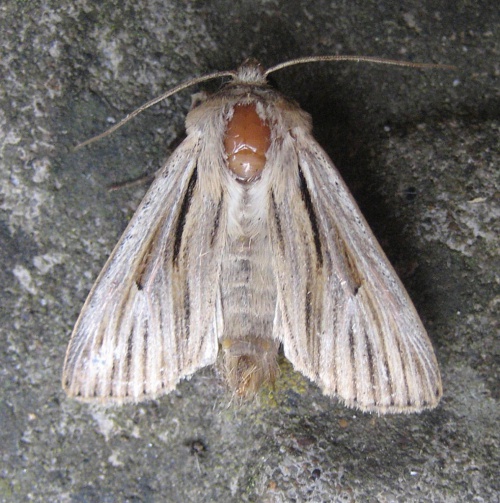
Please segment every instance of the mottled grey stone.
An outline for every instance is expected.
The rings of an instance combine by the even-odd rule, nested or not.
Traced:
[[[499,151],[499,12],[497,2],[450,2],[422,1],[390,2],[274,0],[240,1],[24,1],[4,0],[1,6],[1,58],[0,274],[1,286],[0,501],[109,502],[290,502],[376,502],[498,502],[499,480],[498,330],[499,290]],[[67,400],[60,387],[61,368],[71,329],[93,281],[144,193],[144,186],[108,193],[106,185],[156,170],[166,157],[169,144],[183,131],[183,119],[191,101],[188,90],[147,112],[115,134],[75,153],[74,144],[98,133],[142,103],[190,77],[234,67],[250,55],[269,65],[304,54],[361,54],[458,65],[458,71],[424,71],[347,63],[306,65],[274,74],[275,83],[313,115],[317,138],[332,156],[408,289],[434,343],[443,374],[444,396],[438,409],[420,415],[379,417],[348,410],[326,397],[284,363],[275,391],[263,392],[259,400],[236,406],[212,369],[202,370],[170,395],[153,402],[107,409]],[[203,89],[216,89],[219,83],[211,83]]]

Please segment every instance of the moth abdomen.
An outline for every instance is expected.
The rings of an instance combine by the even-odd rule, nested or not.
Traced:
[[[223,258],[221,280],[221,296],[223,323],[224,328],[221,340],[224,356],[224,369],[229,386],[241,395],[254,394],[264,382],[273,380],[276,373],[276,356],[279,344],[272,339],[274,321],[276,306],[276,285],[268,256],[269,246],[265,235],[252,239],[233,239],[227,245],[228,249]]]
[[[273,383],[279,370],[277,362],[277,356],[280,343],[269,338],[249,336],[243,339],[238,339],[228,338],[223,340],[222,345],[224,356],[224,373],[227,382],[237,395],[244,397],[248,397],[256,394],[263,384]]]

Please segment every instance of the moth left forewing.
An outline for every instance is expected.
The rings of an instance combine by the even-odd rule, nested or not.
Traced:
[[[441,395],[441,383],[437,364],[430,341],[408,295],[370,230],[343,181],[330,160],[308,132],[301,128],[295,128],[289,137],[284,139],[280,155],[292,180],[281,198],[273,194],[269,218],[278,284],[279,309],[276,332],[282,336],[285,354],[295,368],[319,384],[327,395],[337,395],[347,405],[381,413],[417,411],[435,406]]]
[[[106,402],[138,401],[172,391],[181,378],[189,376],[198,369],[215,362],[218,350],[218,335],[221,330],[217,286],[224,239],[225,206],[222,199],[214,198],[198,180],[198,172],[212,164],[212,159],[205,154],[204,140],[200,131],[193,131],[175,151],[156,178],[93,287],[78,319],[68,347],[63,373],[63,387],[69,395],[84,400],[95,399]]]

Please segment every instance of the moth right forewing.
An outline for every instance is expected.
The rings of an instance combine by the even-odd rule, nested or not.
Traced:
[[[321,239],[323,248],[331,253],[335,248],[337,252],[332,261],[333,271],[327,271],[327,278],[337,274],[343,292],[340,304],[334,307],[334,318],[343,319],[338,337],[335,349],[337,388],[329,388],[325,377],[333,371],[327,364],[322,370],[325,392],[337,394],[349,405],[379,412],[412,412],[435,406],[439,400],[442,392],[439,371],[431,343],[410,298],[377,241],[336,169],[319,145],[309,135],[298,139],[299,162],[303,169],[322,229]]]
[[[282,143],[282,148],[273,160],[277,163],[270,166],[286,167],[288,180],[278,179],[271,193],[269,224],[278,294],[278,311],[275,326],[275,337],[283,341],[285,356],[293,363],[295,368],[317,382],[320,355],[315,346],[316,339],[308,335],[318,331],[322,321],[323,297],[323,274],[317,274],[322,258],[318,253],[318,249],[316,245],[313,225],[300,189],[297,154],[290,136],[284,136]]]
[[[348,405],[377,412],[411,412],[435,406],[442,394],[439,372],[431,344],[411,301],[361,214],[348,190],[334,166],[306,129],[298,127],[283,138],[280,157],[294,183],[289,183],[281,199],[273,194],[269,219],[278,285],[279,312],[276,330],[280,331],[286,356],[298,370],[319,384],[326,394],[337,396]]]

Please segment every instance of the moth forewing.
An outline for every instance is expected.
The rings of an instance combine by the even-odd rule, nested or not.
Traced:
[[[313,211],[316,230],[311,226],[311,239],[320,237],[323,265],[312,279],[326,295],[316,306],[305,306],[301,311],[313,309],[318,330],[305,353],[311,356],[309,368],[303,352],[300,357],[308,376],[316,380],[327,394],[337,395],[348,405],[379,412],[412,412],[435,406],[441,395],[441,384],[438,367],[430,341],[409,297],[331,161],[310,135],[297,134],[298,167],[306,182],[307,199],[313,201]],[[293,317],[299,313],[300,300],[290,310]],[[291,271],[285,271],[279,276],[284,278],[284,285]],[[287,230],[294,226],[293,220],[283,227]],[[286,262],[277,265],[286,268]]]
[[[441,394],[441,381],[432,346],[412,303],[332,162],[312,137],[310,116],[265,83],[267,73],[256,62],[246,62],[235,72],[229,72],[233,78],[220,92],[199,101],[186,118],[187,138],[172,155],[155,180],[97,280],[78,319],[66,355],[62,385],[70,396],[106,401],[141,400],[169,392],[184,378],[221,357],[226,380],[236,393],[245,396],[254,394],[263,383],[273,380],[278,370],[276,360],[280,342],[294,367],[319,385],[325,394],[339,397],[346,405],[380,413],[418,411],[436,406]]]
[[[224,241],[224,227],[221,208],[195,190],[197,169],[207,161],[201,153],[200,138],[193,134],[182,143],[159,173],[109,259],[90,293],[74,329],[67,352],[63,375],[63,386],[69,395],[78,398],[123,401],[151,398],[174,389],[178,381],[200,368],[215,362],[218,349],[216,315],[217,278],[219,274],[221,249]],[[196,216],[206,218],[206,225],[200,225],[192,219]]]

